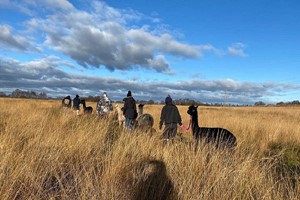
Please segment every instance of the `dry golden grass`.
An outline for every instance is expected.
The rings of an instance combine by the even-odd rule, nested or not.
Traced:
[[[119,128],[113,116],[105,119],[99,119],[94,115],[86,115],[76,116],[73,111],[60,108],[60,101],[15,99],[1,98],[0,103],[0,199],[177,199],[300,199],[300,190],[299,177],[297,173],[288,176],[277,168],[281,152],[270,154],[270,143],[274,142],[300,144],[300,107],[199,107],[199,125],[204,126],[216,126],[226,128],[236,135],[238,142],[235,152],[217,150],[209,146],[201,146],[195,153],[191,133],[182,133],[184,139],[180,138],[164,146],[160,139],[161,131],[157,129],[162,105],[146,105],[143,112],[152,114],[155,120],[154,128],[158,131],[151,137],[142,133],[128,133]],[[184,125],[188,125],[189,117],[186,112],[187,106],[179,106]],[[88,103],[95,108],[95,103]]]

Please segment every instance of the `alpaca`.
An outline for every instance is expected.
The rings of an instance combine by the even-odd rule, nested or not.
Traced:
[[[85,100],[80,100],[80,102],[83,106],[84,113],[92,114],[91,113],[93,112],[93,108],[90,106],[86,106],[86,104]]]
[[[115,107],[117,111],[118,117],[119,126],[122,126],[122,124],[125,128],[125,116],[123,114],[123,110],[122,112],[123,107],[122,109],[117,103],[115,106]]]
[[[154,123],[154,119],[152,115],[147,113],[144,114],[143,111],[144,104],[139,104],[138,107],[138,116],[137,118],[135,127],[139,129],[140,129],[144,130],[148,132],[148,131],[155,132],[155,129],[153,127]]]
[[[196,147],[198,144],[199,140],[204,140],[206,144],[207,143],[211,143],[214,144],[217,148],[222,147],[227,147],[232,148],[236,146],[236,137],[229,131],[223,128],[199,127],[198,122],[198,114],[197,110],[198,106],[190,105],[187,112],[191,117],[192,133],[196,141]]]

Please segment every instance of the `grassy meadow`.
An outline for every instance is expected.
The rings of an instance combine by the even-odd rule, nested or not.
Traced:
[[[60,100],[36,100],[0,98],[0,199],[130,199],[134,200],[143,199],[181,199],[185,200],[212,199],[300,199],[300,107],[198,107],[199,121],[200,126],[222,127],[231,131],[237,137],[238,145],[234,152],[217,150],[210,146],[202,145],[195,151],[191,132],[185,133],[179,129],[178,137],[172,142],[165,144],[159,139],[162,133],[158,126],[162,105],[145,105],[144,113],[151,113],[155,120],[154,127],[157,131],[151,136],[139,131],[128,133],[118,126],[115,113],[106,118],[100,119],[95,115],[77,115],[71,110],[61,108]],[[178,106],[184,125],[188,124],[187,106]],[[92,106],[95,110],[96,103],[87,102],[87,106]]]

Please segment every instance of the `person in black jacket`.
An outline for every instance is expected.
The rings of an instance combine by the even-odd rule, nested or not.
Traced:
[[[73,108],[76,112],[77,115],[79,115],[80,105],[80,99],[78,94],[76,94],[75,98],[73,100]]]
[[[177,125],[178,123],[181,127],[182,125],[182,120],[178,109],[177,106],[172,103],[172,98],[168,95],[165,100],[165,104],[167,104],[162,108],[159,126],[159,129],[162,129],[162,125],[165,124],[165,126],[162,137],[165,139],[170,139],[176,136],[177,132]]]
[[[133,125],[134,121],[137,117],[136,103],[134,98],[133,98],[130,89],[127,94],[127,97],[123,99],[124,102],[123,113],[125,117],[125,126],[128,130],[132,130],[133,129]]]

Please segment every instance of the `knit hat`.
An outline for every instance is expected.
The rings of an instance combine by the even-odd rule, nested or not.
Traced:
[[[127,97],[132,96],[130,89],[127,94]]]
[[[172,99],[169,94],[165,99],[165,103],[167,104],[172,102]]]

